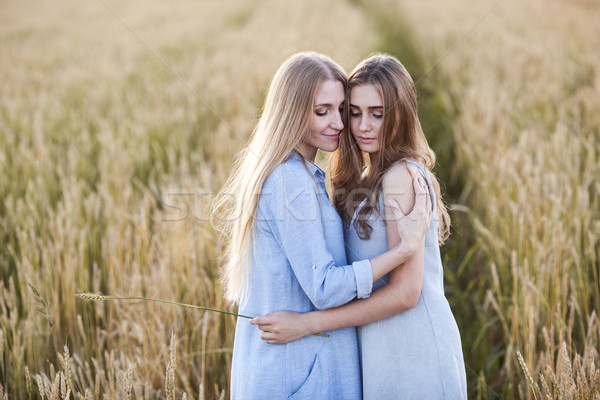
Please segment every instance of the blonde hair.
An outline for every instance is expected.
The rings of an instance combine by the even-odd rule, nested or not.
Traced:
[[[222,233],[226,240],[221,279],[225,286],[225,298],[235,303],[246,301],[249,295],[248,288],[251,272],[251,245],[253,241],[255,229],[255,216],[262,187],[266,179],[276,167],[290,157],[295,149],[306,140],[309,134],[315,98],[322,83],[328,80],[338,80],[346,89],[347,79],[344,70],[330,58],[314,52],[303,52],[292,55],[280,66],[269,86],[262,114],[252,134],[248,145],[236,156],[232,173],[213,203],[212,221],[213,226]]]
[[[404,159],[418,161],[431,171],[435,164],[436,156],[430,147],[424,134],[417,113],[417,97],[414,82],[405,67],[394,57],[386,54],[374,54],[358,64],[350,75],[344,111],[346,126],[340,140],[340,146],[331,158],[331,178],[336,206],[345,223],[349,223],[358,202],[353,196],[360,195],[367,200],[365,206],[361,208],[353,225],[361,238],[368,239],[372,230],[371,226],[367,223],[368,217],[373,211],[378,212],[375,206],[384,175],[397,161]],[[350,132],[350,126],[348,122],[350,92],[355,86],[372,84],[380,94],[384,109],[383,120],[379,134],[380,150],[364,157],[354,137]],[[430,173],[436,200],[437,211],[440,222],[438,233],[438,240],[441,245],[449,237],[450,218],[446,207],[441,197],[439,184],[434,174]]]

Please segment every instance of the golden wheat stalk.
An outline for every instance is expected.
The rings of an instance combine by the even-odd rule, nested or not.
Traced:
[[[221,313],[235,316],[250,319],[255,318],[253,317],[244,315],[226,311],[200,306],[166,300],[142,297],[126,296],[108,296],[92,293],[77,293],[73,295],[79,299],[88,300],[98,301],[113,300],[138,300],[153,301],[157,302],[177,305],[185,307]],[[317,333],[313,335],[325,337],[330,337],[330,335],[326,334]]]

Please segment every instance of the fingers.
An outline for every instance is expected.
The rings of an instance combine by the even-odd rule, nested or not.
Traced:
[[[279,333],[277,329],[273,325],[274,316],[265,315],[264,316],[258,316],[253,318],[249,320],[250,324],[256,325],[261,332],[260,338],[264,341],[269,344],[282,344],[287,343],[278,338]]]
[[[431,203],[431,196],[427,195],[427,204],[428,216],[428,220],[431,221],[433,214],[433,206]]]
[[[260,335],[261,340],[262,340],[268,344],[285,344],[298,339],[298,337],[294,338],[289,336],[277,329],[272,326],[268,326],[258,325],[258,328],[261,330]]]
[[[282,338],[280,334],[280,333],[267,330],[263,330],[261,333],[260,338],[264,341],[269,344],[284,344],[288,342]]]
[[[433,214],[433,209],[432,200],[429,191],[429,187],[426,181],[420,176],[414,179],[413,181],[415,193],[415,206],[412,211],[418,210],[416,215],[414,216],[422,219],[426,222],[431,222]]]
[[[270,332],[262,332],[260,338],[261,336],[261,339],[269,344],[278,344],[280,343],[275,336],[275,335]]]
[[[249,320],[250,324],[257,325],[271,325],[272,321],[271,317],[265,316],[258,316]]]
[[[429,210],[429,194],[427,184],[421,176],[417,176],[413,181],[413,185],[415,193],[416,202],[421,204],[425,210]]]
[[[418,195],[423,190],[420,176],[418,175],[414,177],[412,182],[413,184],[413,188],[415,192],[415,195]]]
[[[257,325],[258,329],[264,332],[268,332],[273,331],[273,327],[271,323],[270,318],[265,316],[258,316],[260,317],[256,317],[249,320],[250,324]]]
[[[425,187],[425,191],[424,196],[425,194],[427,210],[429,210],[431,209],[430,205],[431,207],[430,201],[431,203],[431,196],[429,194],[429,189],[426,185]]]
[[[428,188],[427,184],[422,177],[423,176],[417,175],[413,180],[413,186],[415,193],[415,195],[426,194],[428,193]]]
[[[405,215],[401,210],[399,205],[396,200],[392,199],[390,199],[389,201],[388,199],[388,204],[393,214],[394,218],[394,220],[398,220],[404,217]]]
[[[401,210],[399,204],[393,199],[388,200],[388,204],[394,216],[394,220],[399,220],[408,215],[417,215],[424,219],[430,219],[429,215],[432,209],[428,186],[424,179],[420,176],[416,176],[413,180],[413,186],[415,194],[415,206],[409,214],[404,214]]]
[[[425,212],[425,216],[427,221],[429,221],[431,220],[432,212],[433,208],[431,202],[431,197],[427,191],[424,195],[421,196],[425,198],[425,209],[424,207]]]

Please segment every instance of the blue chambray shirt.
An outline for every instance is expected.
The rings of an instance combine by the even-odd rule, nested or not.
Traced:
[[[339,306],[355,298],[369,297],[372,287],[372,270],[369,260],[363,260],[347,265],[342,221],[329,200],[325,187],[325,174],[317,165],[304,161],[295,151],[289,159],[277,167],[265,181],[258,205],[255,236],[252,247],[252,271],[249,285],[250,299],[238,309],[241,314],[255,316],[279,310],[305,312]],[[284,345],[269,345],[260,339],[260,330],[243,318],[238,318],[235,336],[231,380],[231,399],[361,399],[362,395],[356,331],[354,327],[327,332],[331,337],[327,338],[312,335]]]

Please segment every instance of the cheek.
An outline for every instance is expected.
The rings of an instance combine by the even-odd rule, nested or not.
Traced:
[[[332,122],[331,118],[325,118],[320,122],[319,127],[320,132],[324,132],[328,130]]]
[[[311,133],[317,135],[324,131],[327,125],[322,119],[314,118],[313,119],[310,126]]]
[[[350,128],[350,130],[353,136],[356,136],[355,132],[358,132],[359,123],[359,119],[357,118],[350,118],[349,122]]]
[[[382,121],[378,121],[376,128],[376,136],[377,140],[380,140],[381,138],[382,124],[383,126]]]
[[[310,126],[309,128],[311,133],[312,133],[318,129],[318,120],[313,116],[312,120],[311,121]]]

